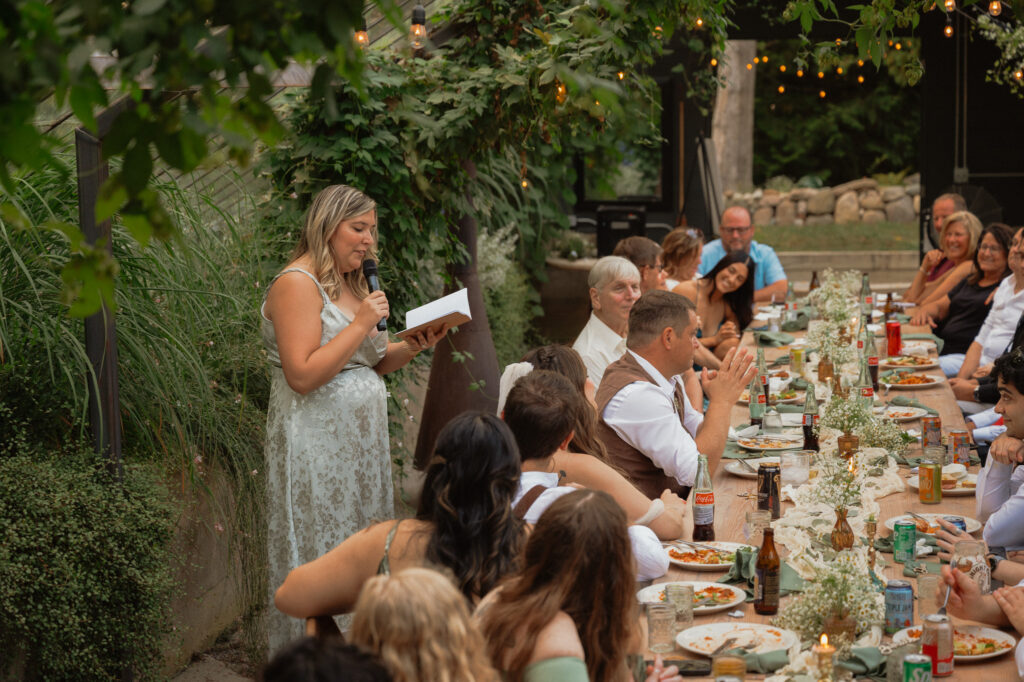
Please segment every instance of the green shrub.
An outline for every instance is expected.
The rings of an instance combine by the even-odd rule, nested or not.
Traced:
[[[132,668],[140,679],[154,679],[159,667],[161,638],[167,630],[175,560],[170,551],[176,513],[152,466],[126,467],[124,485],[114,483],[92,455],[41,458],[22,456],[0,458],[0,653],[0,679],[99,680],[119,678],[123,668]]]

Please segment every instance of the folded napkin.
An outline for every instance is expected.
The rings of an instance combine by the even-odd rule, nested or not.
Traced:
[[[783,332],[755,331],[755,340],[758,345],[773,347],[778,347],[789,344],[795,341],[795,337],[787,333]]]
[[[874,545],[876,550],[886,553],[893,553],[893,536],[890,535],[883,538],[876,538]],[[923,540],[926,545],[932,547],[938,547],[936,538],[934,536],[922,534],[918,536],[918,540]]]
[[[941,562],[916,560],[908,561],[903,564],[903,575],[907,577],[915,577],[921,573],[914,568],[922,565],[926,573],[940,574],[941,568]],[[893,553],[893,538],[891,535],[884,538],[877,538],[874,543],[875,550],[887,553]],[[926,535],[918,535],[917,541],[928,547],[938,549],[937,541],[934,536]]]
[[[926,410],[931,415],[937,416],[940,414],[937,410],[922,403],[916,399],[906,396],[896,396],[889,401],[887,405],[902,407],[913,407]]]
[[[800,390],[806,390],[812,385],[805,378],[798,376],[792,378],[790,382],[790,386],[795,389]]]
[[[896,320],[898,320],[901,324],[905,324],[910,322],[911,318],[908,314],[902,313],[895,313],[894,315]]]
[[[909,334],[902,334],[901,338],[905,341],[908,340],[931,340],[936,344],[937,352],[941,355],[944,345],[944,340],[933,334],[929,333],[911,333]]]
[[[804,408],[803,404],[797,403],[791,404],[779,404],[772,407],[780,414],[791,413],[802,413]]]
[[[734,563],[727,574],[717,582],[724,583],[746,583],[746,585],[738,585],[747,592],[749,602],[753,597],[751,585],[753,579],[758,550],[742,547],[736,551],[736,558]],[[804,580],[786,562],[782,560],[780,578],[780,596],[785,596],[792,592],[802,591],[804,587]]]
[[[788,652],[785,648],[764,653],[749,652],[741,648],[734,648],[726,651],[725,653],[744,657],[747,672],[765,674],[771,673],[787,665],[789,661]]]
[[[770,367],[779,367],[787,365],[791,362],[788,354],[784,354],[776,358],[767,365]]]
[[[850,657],[839,661],[836,665],[851,671],[855,677],[865,676],[878,681],[886,680],[886,658],[877,647],[854,647],[851,651]]]
[[[807,330],[809,321],[815,312],[810,306],[796,309],[795,319],[784,321],[781,326],[781,330],[785,332]]]

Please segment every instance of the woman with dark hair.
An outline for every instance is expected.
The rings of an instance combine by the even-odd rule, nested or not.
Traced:
[[[973,256],[973,265],[971,273],[945,295],[935,301],[909,311],[912,324],[931,326],[936,335],[944,341],[940,363],[946,376],[955,377],[963,362],[964,355],[980,330],[991,307],[993,293],[1003,279],[1009,274],[1008,260],[1013,233],[1012,228],[1001,224],[993,224],[982,230],[979,245]]]
[[[554,679],[563,682],[620,682],[631,679],[626,656],[641,645],[636,633],[635,578],[625,513],[607,493],[582,489],[562,496],[542,514],[525,546],[523,569],[485,599],[477,611],[494,667],[507,672],[507,680],[531,682]],[[676,672],[669,668],[654,679],[666,679]]]
[[[720,359],[731,349],[738,345],[743,329],[748,326],[753,316],[754,284],[755,263],[746,252],[736,250],[728,253],[705,275],[695,282],[684,282],[675,290],[689,299],[695,304],[701,323],[699,334],[701,344],[710,350]]]
[[[512,514],[511,502],[516,493],[521,472],[520,458],[515,440],[505,423],[495,416],[479,412],[466,412],[452,419],[438,435],[433,457],[427,468],[419,507],[415,519],[378,523],[355,534],[324,555],[291,571],[275,594],[275,606],[284,613],[299,618],[351,612],[363,585],[372,576],[423,564],[441,565],[452,572],[457,588],[472,603],[492,589],[505,575],[515,570],[524,536],[524,523]]]

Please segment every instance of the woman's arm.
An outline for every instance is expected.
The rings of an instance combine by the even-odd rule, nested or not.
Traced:
[[[449,328],[446,323],[437,333],[431,329],[411,336],[400,342],[389,343],[385,356],[374,368],[380,376],[397,370],[406,365],[423,350],[434,346],[447,332]]]
[[[932,328],[936,327],[939,321],[945,318],[949,308],[950,302],[948,295],[941,298],[908,311],[911,317],[911,324],[923,326],[926,325]]]
[[[276,591],[274,601],[276,607],[285,614],[298,618],[351,612],[364,583],[375,574],[383,553],[387,533],[397,521],[374,525],[351,536],[326,554],[291,571],[284,582]]]
[[[904,293],[902,297],[904,301],[912,303],[918,303],[922,301],[922,296],[925,292],[925,289],[928,285],[927,278],[932,269],[942,260],[943,254],[941,250],[936,249],[927,253],[923,259],[911,285]]]
[[[973,373],[979,366],[982,349],[982,346],[976,341],[972,341],[965,355],[965,357],[957,376],[963,379],[969,379]]]
[[[320,315],[324,303],[315,283],[307,276],[297,272],[283,274],[272,286],[267,298],[265,310],[273,324],[283,372],[288,385],[302,396],[324,385],[341,371],[379,319],[388,315],[388,303],[383,291],[374,292],[363,300],[354,320],[327,343],[321,346],[322,325]]]
[[[958,284],[970,274],[973,268],[973,261],[965,261],[943,275],[937,282],[935,287],[923,297],[922,305],[926,305],[936,301],[944,297]]]

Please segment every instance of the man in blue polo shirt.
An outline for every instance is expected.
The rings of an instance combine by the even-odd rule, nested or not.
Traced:
[[[721,218],[719,231],[722,237],[710,242],[704,246],[698,273],[703,276],[709,272],[728,251],[739,250],[747,252],[755,263],[754,301],[770,301],[774,295],[775,300],[781,302],[786,295],[788,282],[785,273],[777,256],[772,248],[758,243],[752,239],[754,231],[750,214],[744,207],[734,206],[726,209]]]

